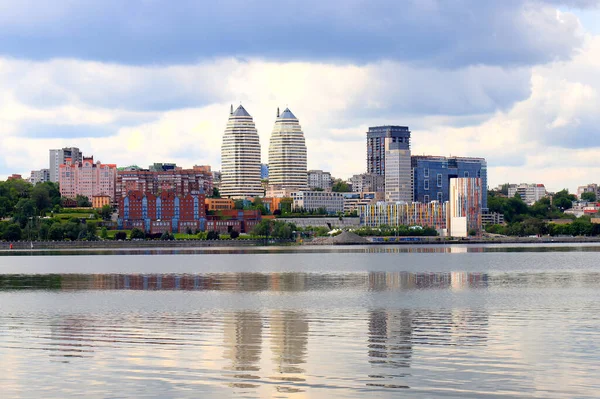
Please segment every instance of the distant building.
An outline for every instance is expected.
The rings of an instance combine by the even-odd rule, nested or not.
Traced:
[[[344,212],[349,213],[357,209],[361,206],[373,204],[379,202],[384,201],[385,197],[385,192],[352,192],[350,193],[342,193],[344,200]]]
[[[386,147],[385,143],[387,138],[395,138],[397,143],[399,141],[409,143],[411,131],[405,126],[391,126],[383,126],[369,127],[367,134],[367,173],[384,176],[386,167]]]
[[[118,225],[119,229],[127,229],[138,228],[148,233],[183,232],[190,230],[194,232],[198,230],[202,231],[206,229],[205,198],[204,194],[188,194],[180,197],[173,192],[163,192],[158,195],[136,191],[132,191],[120,199],[118,204],[119,214]]]
[[[413,192],[413,201],[427,203],[431,201],[445,202],[449,200],[449,195],[450,179],[462,177],[473,177],[482,179],[482,186],[486,191],[487,187],[487,164],[484,158],[455,157],[433,156],[412,156],[411,161],[413,181],[412,180]],[[483,195],[482,208],[487,209],[487,195]]]
[[[194,169],[179,169],[163,171],[137,170],[124,170],[117,173],[116,193],[117,201],[132,191],[139,191],[152,194],[157,195],[164,191],[171,191],[180,196],[184,196],[188,194],[207,194],[212,195],[213,189],[212,173],[209,166],[194,166]]]
[[[291,197],[293,192],[297,191],[292,189],[286,188],[284,188],[278,185],[273,185],[269,184],[266,190],[265,197],[276,198],[286,198]]]
[[[264,180],[269,178],[269,168],[268,164],[261,164],[261,180]]]
[[[322,170],[308,170],[308,183],[309,189],[320,189],[324,191],[331,191],[332,187],[332,178],[330,172],[325,172]]]
[[[261,220],[261,213],[257,210],[237,210],[233,209],[220,211],[216,214],[207,216],[206,229],[208,231],[216,231],[222,234],[230,233],[234,230],[240,233],[250,233]]]
[[[344,198],[342,193],[334,192],[310,191],[301,191],[292,193],[293,205],[293,209],[302,209],[308,211],[313,211],[321,209],[325,209],[327,213],[332,214],[344,211]]]
[[[258,134],[253,120],[249,113],[240,105],[235,111],[231,109],[221,148],[221,174],[220,192],[223,197],[242,198],[263,195],[264,192],[261,185],[261,149]]]
[[[597,199],[600,199],[600,188],[597,184],[593,183],[583,186],[579,186],[577,190],[577,196],[580,200],[582,194],[587,192],[591,192],[595,194]]]
[[[480,235],[482,231],[482,199],[484,195],[484,191],[481,178],[452,178],[450,181],[450,197],[448,211],[448,235],[455,237],[467,237],[471,231],[476,235]]]
[[[22,175],[20,174],[13,174],[10,176],[8,176],[7,181],[16,180],[23,180]]]
[[[149,170],[157,172],[173,170],[180,169],[182,169],[175,164],[176,163],[155,163],[149,166]]]
[[[412,178],[411,164],[410,141],[410,131],[408,134],[402,137],[388,137],[384,139],[385,147],[385,188],[385,198],[386,202],[404,202],[409,203],[413,201]]]
[[[430,227],[440,231],[446,229],[447,219],[447,203],[433,202],[425,203],[400,203],[378,202],[378,203],[359,207],[358,211],[361,226],[378,227],[382,225],[386,225],[394,227],[401,226],[413,226]]]
[[[92,204],[92,207],[96,209],[100,209],[104,206],[109,205],[111,205],[112,201],[111,197],[107,195],[99,195],[97,196],[93,196],[91,200]]]
[[[485,211],[486,212],[482,212],[482,224],[483,226],[496,224],[504,224],[504,215],[501,213]]]
[[[508,197],[511,198],[515,196],[515,194],[519,194],[522,200],[529,205],[533,204],[547,195],[545,187],[543,184],[532,184],[522,183],[520,184],[509,184],[508,189]]]
[[[31,184],[35,185],[39,183],[43,183],[51,181],[50,180],[50,170],[48,169],[40,169],[42,170],[37,170],[31,171],[30,177],[28,180]]]
[[[350,179],[352,187],[352,192],[385,192],[385,176],[374,174],[365,173],[361,174],[353,175]]]
[[[77,164],[83,162],[83,155],[80,150],[76,147],[69,147],[71,148],[53,149],[49,150],[49,165],[50,181],[55,182],[55,183],[59,182],[59,169],[60,165],[65,164],[67,159],[70,159],[72,163]]]
[[[87,197],[91,201],[94,196],[110,196],[111,202],[115,201],[116,175],[116,164],[103,164],[99,161],[95,163],[93,157],[84,157],[81,163],[69,158],[67,158],[64,164],[59,165],[59,189],[62,197],[74,199],[79,195]]]
[[[229,198],[206,198],[205,200],[206,212],[212,211],[216,211],[229,210],[233,209],[235,204],[233,200]]]

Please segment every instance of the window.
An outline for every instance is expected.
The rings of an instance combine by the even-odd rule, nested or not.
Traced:
[[[424,181],[424,190],[429,190],[429,181],[428,179]]]
[[[427,178],[429,177],[429,168],[424,168],[424,177]]]
[[[439,174],[438,172],[437,177],[437,187],[442,187],[442,174]]]
[[[428,195],[424,195],[424,203],[429,203],[430,201],[430,196]]]
[[[464,177],[468,178],[469,176],[469,172],[468,171],[464,171]]]
[[[438,192],[437,195],[437,201],[441,203],[443,200],[443,196],[442,192]]]

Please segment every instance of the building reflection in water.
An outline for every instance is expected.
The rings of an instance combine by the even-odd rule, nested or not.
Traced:
[[[410,311],[404,309],[395,311],[385,310],[373,310],[369,312],[369,337],[368,341],[369,355],[369,362],[374,365],[380,365],[384,367],[397,368],[405,368],[410,367],[410,360],[412,356],[412,316]]]
[[[306,361],[307,348],[309,329],[309,324],[307,320],[307,316],[303,311],[285,310],[276,310],[271,313],[270,323],[271,343],[271,348],[273,355],[273,361],[276,374],[302,374],[305,370],[301,367]]]
[[[259,312],[251,311],[237,311],[227,315],[223,320],[224,338],[224,358],[230,362],[226,369],[236,373],[232,377],[244,380],[255,380],[259,379],[263,327],[263,322]],[[242,388],[252,388],[258,385],[239,382],[239,383],[228,384],[233,387]]]

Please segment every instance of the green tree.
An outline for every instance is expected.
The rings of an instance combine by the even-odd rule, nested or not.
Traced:
[[[64,238],[64,230],[62,226],[58,223],[56,223],[51,226],[50,227],[48,234],[48,239],[55,241],[62,241]]]
[[[38,239],[41,240],[47,240],[49,235],[50,225],[45,223],[42,223],[38,231]]]
[[[100,234],[100,238],[105,239],[109,238],[108,237],[108,232],[106,227],[102,227]]]
[[[22,232],[21,228],[18,224],[14,223],[9,225],[3,234],[3,238],[8,241],[17,241],[21,240],[22,236]]]
[[[112,207],[109,205],[105,205],[101,208],[100,213],[102,219],[107,221],[111,219],[113,211]]]
[[[145,234],[142,230],[138,228],[133,228],[130,234],[130,238],[131,240],[136,239],[143,239],[145,238]]]
[[[77,207],[91,207],[91,204],[89,198],[86,196],[81,195],[77,195],[76,197]]]
[[[577,200],[576,196],[569,193],[567,189],[563,189],[555,194],[552,199],[552,204],[562,211],[572,208],[572,202]]]
[[[220,192],[218,188],[217,187],[213,187],[212,198],[221,198]]]
[[[592,192],[583,192],[581,196],[581,200],[590,202],[594,202],[597,200],[596,193]]]
[[[229,234],[231,239],[235,239],[239,237],[240,233],[236,230],[232,229]]]
[[[86,239],[89,241],[94,241],[98,239],[97,234],[97,223],[94,221],[87,221],[86,225],[87,229]]]
[[[52,207],[52,203],[51,200],[48,186],[41,184],[39,184],[32,188],[30,195],[35,204],[35,206],[38,210],[43,212]]]
[[[349,184],[340,179],[336,179],[333,184],[332,189],[333,192],[351,192],[351,190]]]
[[[216,231],[209,231],[207,234],[207,240],[218,240],[220,237],[218,232]]]

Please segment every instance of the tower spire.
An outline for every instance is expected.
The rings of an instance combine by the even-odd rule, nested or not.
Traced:
[[[280,115],[280,111],[278,106],[277,108],[277,117],[281,116]]]
[[[230,108],[230,115],[233,114],[233,106],[231,103]]]

